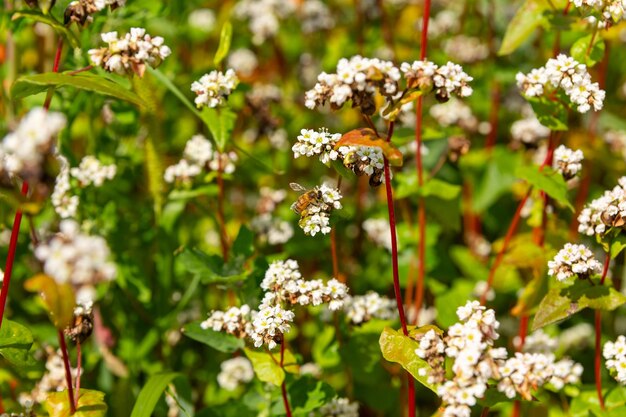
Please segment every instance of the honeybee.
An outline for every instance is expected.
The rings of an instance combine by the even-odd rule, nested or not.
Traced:
[[[369,185],[372,187],[376,187],[380,186],[383,182],[383,177],[384,171],[381,169],[375,169],[369,179]]]
[[[604,224],[610,227],[622,227],[626,224],[626,220],[618,214],[614,215],[609,214],[608,210],[603,212],[601,214],[601,219]]]
[[[310,205],[318,202],[322,197],[321,193],[317,187],[313,189],[307,189],[299,184],[295,183],[290,183],[290,188],[295,191],[300,192],[304,192],[298,198],[291,206],[291,209],[299,215],[305,217],[307,213],[307,210]]]
[[[72,325],[65,330],[65,334],[75,343],[83,343],[92,333],[94,325],[93,321],[94,321],[93,313],[91,309],[77,308],[75,311]]]

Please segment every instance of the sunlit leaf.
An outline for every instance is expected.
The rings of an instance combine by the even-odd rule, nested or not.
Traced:
[[[107,415],[107,405],[104,400],[105,394],[99,391],[84,389],[80,389],[80,393],[75,414],[71,414],[69,399],[67,391],[52,392],[47,395],[44,405],[50,417],[103,417]]]
[[[222,332],[215,331],[211,329],[204,329],[201,327],[199,322],[193,322],[185,325],[182,329],[182,333],[186,336],[205,344],[217,350],[224,352],[233,352],[244,347],[244,341],[238,338],[233,335]]]
[[[372,129],[368,128],[359,128],[344,134],[334,147],[338,149],[342,146],[364,146],[381,148],[381,150],[392,166],[402,166],[403,162],[403,156],[401,152],[390,143],[378,137]]]
[[[214,59],[214,63],[217,67],[224,58],[225,58],[229,51],[231,43],[232,33],[232,25],[230,22],[226,22],[223,26],[221,31],[220,38],[220,42],[216,53]]]
[[[48,310],[49,315],[52,322],[58,329],[64,329],[70,325],[73,319],[73,312],[75,305],[75,297],[73,289],[69,283],[59,284],[50,276],[43,274],[39,274],[27,280],[24,284],[25,289],[31,292],[36,292],[40,294]]]
[[[542,170],[535,166],[521,166],[516,171],[517,176],[525,180],[536,189],[543,191],[554,200],[567,207],[573,211],[573,207],[569,201],[567,193],[567,185],[561,174],[548,167],[546,167]]]
[[[570,52],[571,57],[583,64],[587,65],[588,67],[592,67],[604,58],[605,44],[601,37],[596,36],[592,46],[589,46],[594,36],[590,34],[577,40],[571,47]]]
[[[266,352],[260,352],[245,348],[244,351],[246,355],[251,362],[255,373],[261,381],[270,383],[279,387],[283,382],[285,377],[285,373],[279,364],[279,353],[274,353],[273,356]]]
[[[546,22],[543,12],[549,8],[549,4],[547,0],[525,0],[509,23],[508,25],[498,53],[498,55],[508,55],[514,51],[533,34],[536,29]]]

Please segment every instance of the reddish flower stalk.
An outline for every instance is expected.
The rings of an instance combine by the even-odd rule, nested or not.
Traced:
[[[385,188],[386,192],[391,240],[393,279],[394,292],[395,296],[402,329],[404,335],[408,336],[407,322],[404,310],[399,278],[398,254],[397,241],[395,213],[389,163],[385,157],[384,162]],[[408,383],[408,403],[409,417],[415,417],[415,387],[414,380],[411,374],[407,373]],[[387,139],[390,143],[394,128],[394,123],[390,121]]]
[[[595,310],[595,341],[594,372],[597,395],[602,410],[606,409],[602,392],[601,367],[601,354],[602,350],[601,341],[602,330],[601,321],[601,310]],[[608,271],[610,263],[610,253],[607,251],[600,282],[600,286],[604,284]]]
[[[425,202],[423,198],[419,198],[418,203],[418,234],[419,238],[418,247],[418,268],[414,310],[415,310],[414,322],[416,325],[419,321],[419,313],[422,303],[424,290],[425,270],[426,221]],[[423,97],[419,96],[416,102],[416,118],[415,131],[416,153],[416,162],[418,182],[419,187],[423,187],[423,167],[421,151],[422,147],[423,104]],[[427,54],[428,28],[430,13],[431,0],[425,0],[422,21],[422,25],[420,49],[420,59],[424,60]]]
[[[59,342],[64,364],[66,380],[67,385],[68,389],[68,395],[70,407],[70,414],[74,414],[76,412],[76,408],[74,400],[74,393],[72,381],[71,370],[69,359],[68,351],[63,331],[59,329],[58,334]]]
[[[78,403],[80,396],[81,377],[82,357],[82,352],[80,340],[77,340],[76,346],[77,362],[77,373],[75,387],[75,408],[78,408]]]
[[[281,390],[284,407],[286,411],[286,417],[292,417],[292,413],[290,407],[289,401],[286,389],[286,384],[284,379],[281,386]],[[281,343],[280,362],[280,367],[284,370],[284,359],[285,343],[284,336]]]

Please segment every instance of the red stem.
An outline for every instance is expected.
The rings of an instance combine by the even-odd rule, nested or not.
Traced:
[[[81,378],[82,356],[81,342],[78,339],[76,344],[77,364],[77,372],[76,381],[75,386],[76,384],[75,392],[76,390],[75,401],[75,408],[78,409],[78,403],[80,395]]]
[[[595,310],[595,353],[594,370],[596,389],[600,405],[602,410],[606,409],[602,392],[601,367],[601,354],[602,350],[601,341],[602,332],[601,319],[601,310]],[[610,263],[610,253],[607,251],[600,282],[600,286],[604,284],[608,271]]]
[[[76,411],[74,400],[74,393],[72,381],[71,371],[68,352],[64,334],[62,330],[58,330],[58,335],[60,347],[62,354],[64,365],[65,371],[66,381],[68,388],[68,395],[70,407],[70,414],[74,414]]]
[[[19,208],[15,215],[14,221],[11,233],[9,248],[6,261],[4,275],[4,279],[2,283],[2,288],[0,294],[0,327],[1,329],[8,294],[16,251],[19,232],[23,213]],[[23,181],[21,191],[22,195],[26,196],[28,192],[28,182]]]
[[[286,411],[286,416],[288,417],[292,417],[292,413],[291,411],[287,393],[286,388],[286,384],[284,380],[281,386],[281,390],[283,401],[284,407]],[[284,360],[285,341],[283,337],[282,343],[281,341],[280,363],[280,367],[283,368]]]
[[[395,212],[393,200],[393,195],[389,163],[385,157],[384,162],[385,188],[386,192],[391,240],[392,258],[393,280],[394,292],[395,296],[402,329],[404,335],[408,337],[407,323],[402,298],[399,277],[398,254],[396,228]],[[409,417],[415,417],[415,389],[413,377],[407,373],[408,383],[408,403]],[[390,143],[394,128],[394,123],[390,121],[387,139]]]

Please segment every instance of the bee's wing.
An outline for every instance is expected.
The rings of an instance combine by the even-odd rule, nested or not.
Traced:
[[[289,183],[290,188],[295,191],[302,192],[302,191],[306,191],[306,188],[297,183],[295,183],[291,182],[293,183]]]

